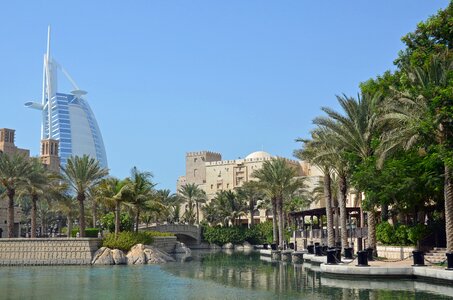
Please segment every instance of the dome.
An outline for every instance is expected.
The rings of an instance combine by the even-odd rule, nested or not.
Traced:
[[[272,157],[269,153],[262,151],[257,151],[248,155],[245,159],[251,159],[266,158],[270,158]]]

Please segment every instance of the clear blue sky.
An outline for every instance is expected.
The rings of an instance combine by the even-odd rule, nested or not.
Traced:
[[[40,101],[41,93],[43,56],[46,46],[47,24],[52,25],[52,53],[54,58],[66,68],[81,88],[89,91],[88,100],[96,116],[104,138],[111,174],[120,177],[128,176],[131,166],[153,172],[159,188],[169,188],[174,191],[177,177],[185,173],[185,152],[207,150],[222,152],[224,159],[236,159],[257,150],[264,150],[274,155],[289,157],[298,146],[293,140],[298,137],[307,137],[314,117],[320,114],[320,106],[336,107],[335,94],[357,95],[359,83],[393,68],[393,61],[402,47],[401,36],[415,29],[417,23],[447,6],[449,1],[405,0],[367,1],[359,0],[341,1],[313,0],[285,1],[241,0],[219,1],[150,1],[37,1],[3,1],[0,5],[0,53],[2,64],[0,75],[0,127],[16,128],[16,145],[30,149],[33,155],[38,155],[40,135],[40,113],[23,107],[24,101]],[[68,92],[69,87],[61,82],[61,92]]]

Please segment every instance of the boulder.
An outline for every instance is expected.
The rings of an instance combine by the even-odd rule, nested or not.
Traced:
[[[93,259],[92,262],[93,265],[111,265],[115,264],[114,260],[112,256],[112,252],[109,248],[105,247],[101,247],[95,254]]]
[[[240,251],[244,251],[244,247],[241,245],[235,245],[234,248],[235,250]]]
[[[111,250],[112,257],[116,265],[127,264],[127,258],[125,254],[121,250],[117,249],[112,249],[114,250]]]
[[[224,247],[221,248],[226,249],[234,249],[234,245],[232,243],[228,243],[222,246]]]
[[[223,249],[221,247],[215,244],[210,244],[210,249],[214,250],[218,250]]]
[[[138,245],[134,245],[128,253],[127,256],[127,264],[131,265],[134,264],[146,264],[147,262],[145,252],[144,254],[145,246],[142,244],[136,244]]]
[[[187,247],[186,247],[184,243],[178,242],[177,242],[175,246],[174,253],[179,254],[191,254],[191,250]]]
[[[169,261],[175,261],[174,258],[173,258],[164,252],[161,251],[151,246],[145,246],[144,252],[148,264],[165,263]]]
[[[253,249],[254,248],[253,245],[252,246],[249,242],[245,241],[243,244],[244,249]]]

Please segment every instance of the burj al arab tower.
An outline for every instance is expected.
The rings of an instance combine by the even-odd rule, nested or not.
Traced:
[[[106,153],[100,129],[93,113],[86,99],[87,92],[79,88],[66,70],[59,64],[55,60],[51,55],[50,50],[50,25],[48,29],[47,47],[47,51],[44,56],[42,101],[41,103],[31,102],[24,103],[26,107],[40,110],[42,114],[41,139],[44,140],[58,141],[59,145],[59,154],[61,166],[65,166],[68,158],[71,156],[80,156],[87,155],[98,160],[101,166],[107,168],[107,160]],[[69,81],[74,90],[69,93],[61,93],[58,89],[58,75],[61,74]],[[41,153],[45,153],[44,145],[42,142],[42,149]]]

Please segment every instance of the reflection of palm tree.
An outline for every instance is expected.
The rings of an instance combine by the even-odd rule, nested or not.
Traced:
[[[66,180],[76,194],[77,199],[79,203],[79,215],[80,237],[85,237],[85,210],[84,203],[86,199],[88,191],[94,186],[98,184],[103,177],[107,176],[108,170],[101,167],[98,161],[84,154],[82,157],[76,156],[75,157],[71,156],[67,161],[66,167],[62,168],[63,174]]]
[[[27,184],[27,177],[31,172],[32,168],[28,160],[24,155],[20,155],[16,154],[11,156],[6,154],[0,153],[0,183],[4,188],[6,194],[8,198],[8,237],[13,239],[14,235],[14,202],[16,191],[19,188]]]

